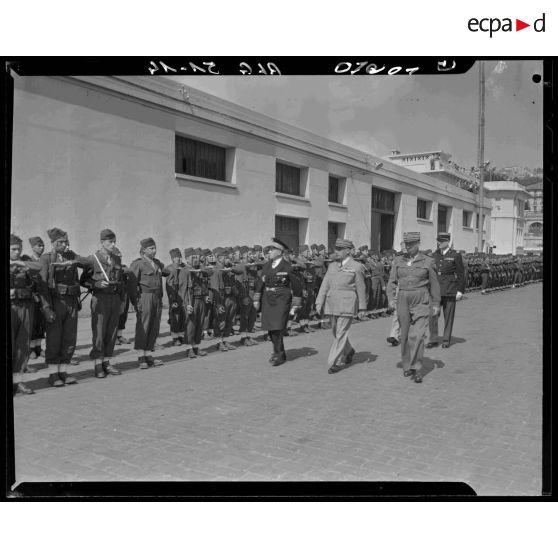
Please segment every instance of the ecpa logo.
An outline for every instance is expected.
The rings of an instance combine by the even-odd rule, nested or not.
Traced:
[[[515,18],[515,30],[513,27],[512,18],[484,18],[480,19],[476,18],[471,18],[468,22],[468,29],[472,32],[489,32],[490,39],[497,32],[507,32],[520,31],[528,27],[532,25],[519,19]],[[532,26],[535,32],[545,32],[545,12],[542,16],[534,21]]]

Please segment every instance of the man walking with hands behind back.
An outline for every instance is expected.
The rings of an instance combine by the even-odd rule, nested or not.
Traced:
[[[351,240],[337,239],[335,246],[336,261],[330,264],[320,287],[316,300],[316,309],[319,315],[323,310],[325,315],[329,315],[334,339],[328,358],[328,373],[333,374],[341,370],[340,364],[350,364],[355,352],[348,339],[348,334],[353,318],[358,314],[361,319],[366,311],[366,292],[364,270],[363,266],[351,258],[350,253],[354,246]]]

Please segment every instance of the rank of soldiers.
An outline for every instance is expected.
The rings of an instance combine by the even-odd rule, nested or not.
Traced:
[[[44,357],[50,385],[58,388],[77,382],[68,372],[68,367],[79,362],[74,357],[77,339],[78,315],[83,299],[91,294],[92,359],[95,378],[122,374],[111,362],[115,346],[131,343],[123,336],[130,304],[136,311],[134,347],[138,355],[138,368],[145,369],[162,365],[162,361],[153,357],[162,317],[164,292],[168,299],[168,321],[173,345],[184,347],[186,357],[193,359],[208,355],[199,345],[204,337],[218,340],[218,349],[224,352],[237,349],[228,339],[237,332],[232,327],[239,324],[240,346],[258,345],[253,336],[258,314],[258,290],[262,288],[262,270],[267,258],[266,246],[248,246],[172,249],[168,265],[156,258],[157,246],[153,238],[145,238],[138,243],[140,256],[126,266],[116,245],[117,235],[108,228],[100,232],[100,247],[94,254],[82,256],[70,251],[68,234],[57,227],[47,231],[51,250],[45,253],[45,244],[40,237],[29,238],[30,256],[22,255],[24,241],[12,234],[10,240],[10,291],[14,393],[30,394],[34,391],[23,382],[28,361]],[[329,264],[334,258],[323,245],[301,245],[282,254],[290,265],[301,303],[295,309],[287,335],[312,332],[311,322],[328,327],[316,310],[315,301]],[[510,285],[517,286],[542,279],[542,256],[519,257],[467,254],[463,258],[468,291],[479,288],[484,292]],[[395,251],[371,252],[365,245],[352,252],[354,259],[362,264],[364,272],[367,310],[361,320],[388,314],[386,288]]]

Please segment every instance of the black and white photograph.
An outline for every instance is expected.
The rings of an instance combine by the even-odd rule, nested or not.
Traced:
[[[218,75],[219,64],[148,58],[143,74],[29,74],[12,65],[13,101],[10,220],[10,310],[13,410],[14,494],[24,483],[210,482],[267,483],[309,482],[426,483],[461,483],[462,494],[496,497],[541,496],[543,487],[543,254],[547,255],[543,233],[544,163],[543,60],[476,58],[463,72],[451,72],[452,59],[431,59],[432,72],[383,71],[378,66],[337,59],[328,75],[295,75],[274,58],[239,63],[237,75]]]

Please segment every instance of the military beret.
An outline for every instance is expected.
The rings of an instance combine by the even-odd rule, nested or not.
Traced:
[[[310,247],[312,250],[317,249],[318,249],[318,245],[316,244],[312,244]]]
[[[156,246],[156,244],[153,238],[149,237],[140,241],[140,244],[141,248],[145,249],[150,247],[152,246]]]
[[[437,236],[437,241],[446,242],[446,241],[450,241],[451,237],[450,233],[444,232],[440,232]]]
[[[404,232],[403,235],[403,242],[407,243],[420,242],[420,232]]]
[[[203,250],[203,255],[208,256],[212,254],[212,251],[209,249],[207,248]]]
[[[254,245],[253,248],[253,250],[258,252],[263,250],[261,245]]]
[[[44,244],[43,240],[40,237],[36,236],[37,237],[32,237],[28,239],[29,243],[30,243],[31,247],[33,247],[39,244]]]
[[[309,249],[308,245],[299,245],[299,252],[308,251]]]
[[[100,239],[101,241],[106,240],[113,240],[117,239],[115,233],[111,230],[107,228],[108,229],[103,229],[100,234]]]
[[[241,253],[245,253],[250,251],[250,249],[249,247],[244,245],[239,248],[239,250]]]
[[[181,252],[179,248],[172,248],[169,253],[171,258],[174,258],[181,257]]]
[[[338,238],[335,243],[335,248],[344,249],[354,249],[354,245],[352,241],[345,239]]]
[[[194,249],[192,248],[188,248],[184,249],[184,257],[186,258],[192,256],[194,253]]]
[[[234,252],[239,251],[241,247],[237,245],[238,246],[234,246],[231,250]]]
[[[326,250],[326,246],[324,244],[320,244],[319,246],[318,244],[318,249],[319,251],[324,250]]]
[[[216,256],[220,256],[225,254],[226,252],[225,248],[219,247],[213,250],[214,255]]]
[[[359,249],[361,251],[367,250],[369,249],[367,245],[362,245],[364,246],[360,246]]]
[[[67,238],[67,233],[64,231],[56,227],[51,229],[47,230],[47,233],[51,242],[55,242],[55,241],[60,239]]]
[[[12,234],[10,236],[10,245],[22,245],[22,239],[16,235]]]

